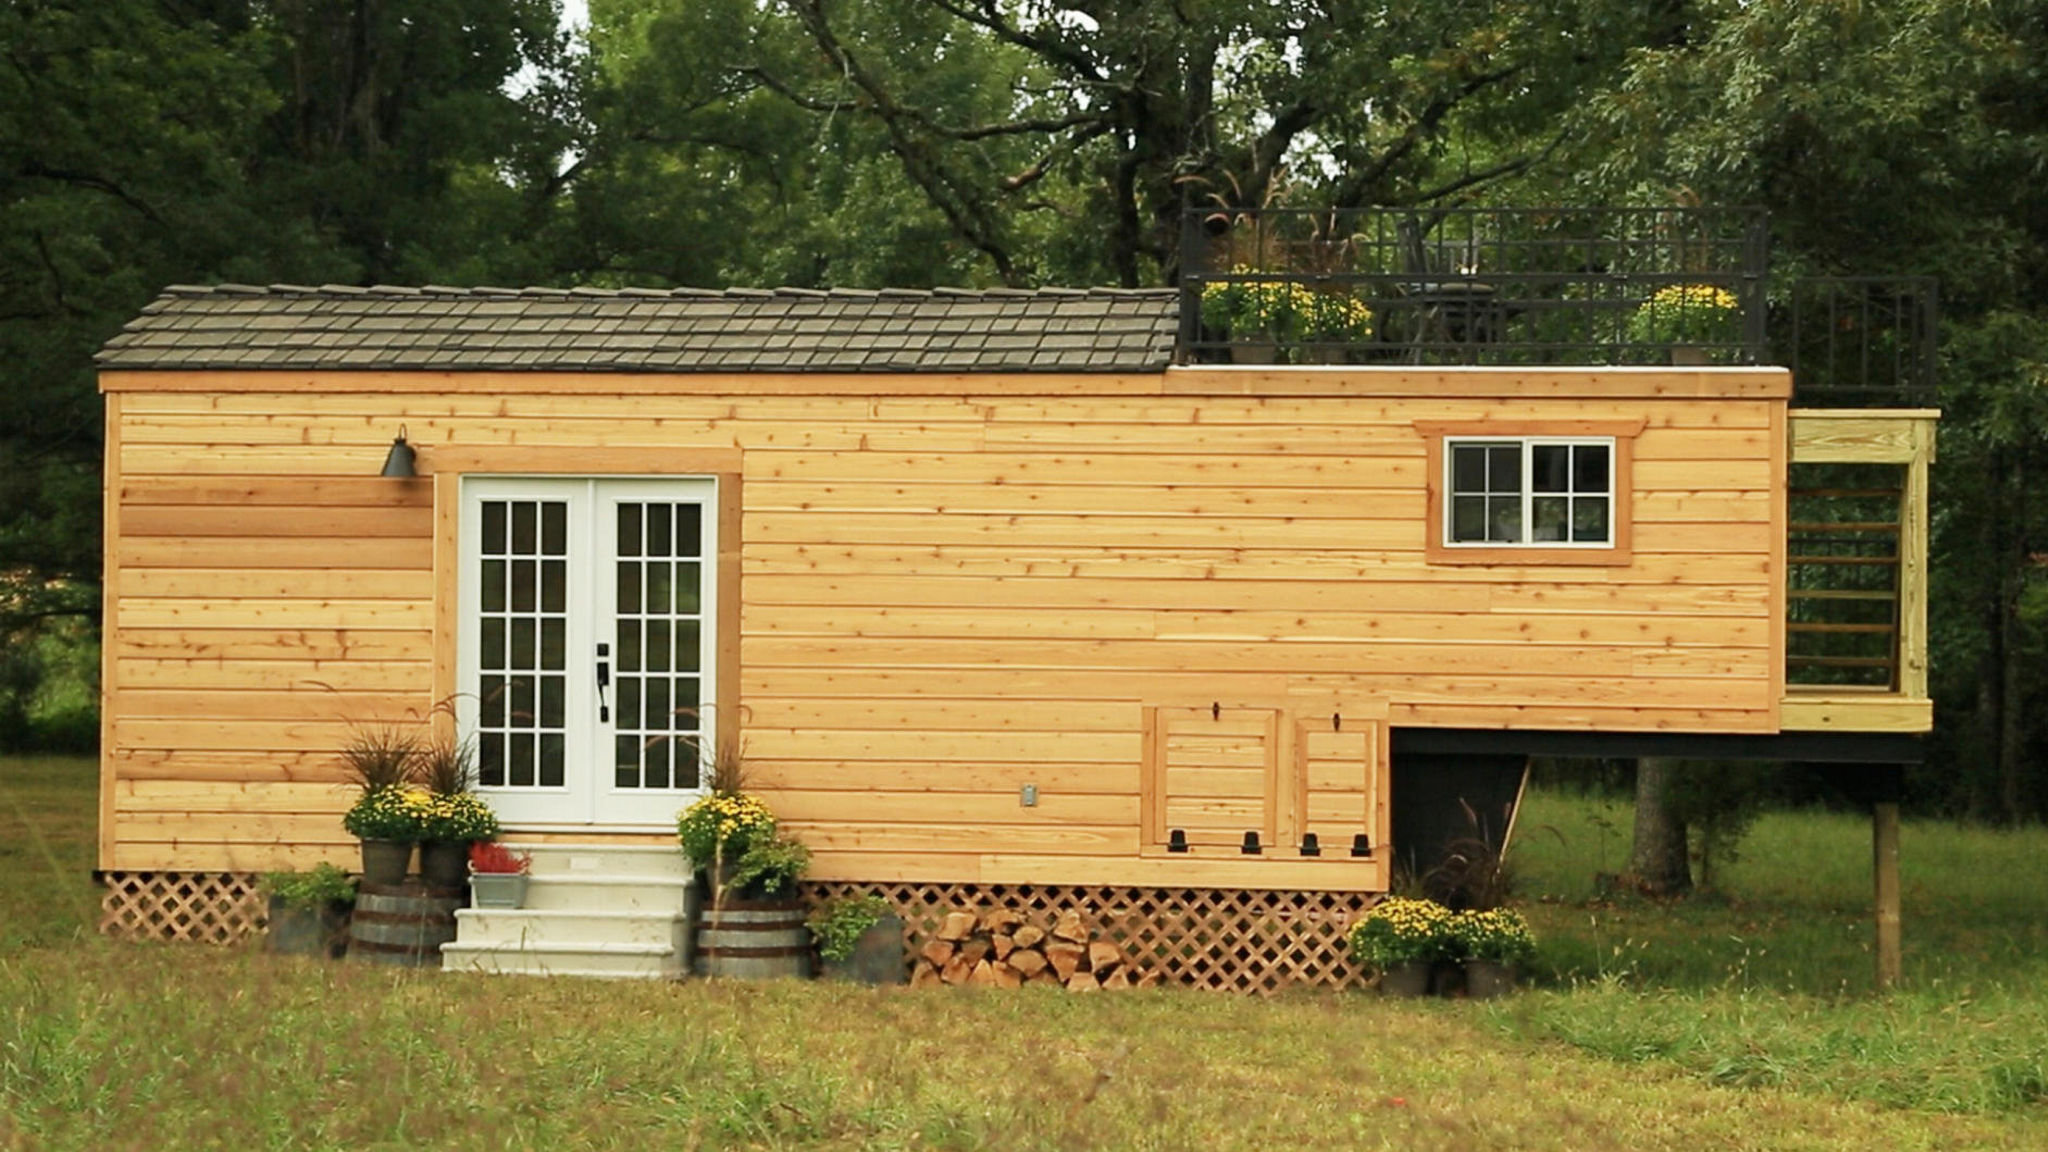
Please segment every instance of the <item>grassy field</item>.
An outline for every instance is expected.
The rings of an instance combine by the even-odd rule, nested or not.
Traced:
[[[1547,795],[1531,806],[1521,855],[1550,957],[1545,987],[1502,1004],[1385,1002],[1367,995],[1305,995],[1262,1001],[1176,991],[1090,996],[687,983],[669,986],[444,977],[268,957],[252,950],[109,944],[90,933],[91,767],[78,761],[0,761],[0,1126],[0,1148],[1197,1148],[1343,1147],[1417,1149],[2031,1149],[2048,1145],[2039,1080],[2045,1035],[2041,930],[2048,899],[2027,882],[2048,841],[1913,826],[1906,832],[1911,991],[1879,1002],[1869,997],[1861,902],[1868,851],[1856,821],[1804,815],[1767,819],[1729,885],[1739,898],[1676,907],[1598,905],[1587,888],[1608,808]],[[1799,875],[1773,859],[1772,848],[1798,853]]]

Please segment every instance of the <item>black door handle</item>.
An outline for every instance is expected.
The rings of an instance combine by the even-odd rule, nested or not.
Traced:
[[[596,681],[599,705],[599,722],[609,722],[609,708],[605,698],[605,693],[610,684],[609,643],[598,643],[597,648]]]

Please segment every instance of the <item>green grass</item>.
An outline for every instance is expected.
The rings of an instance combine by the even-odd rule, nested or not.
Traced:
[[[1693,932],[1661,927],[1664,909],[1540,905],[1557,957],[1556,985],[1502,1005],[1387,1002],[1368,995],[1298,995],[1268,1001],[1176,991],[1075,996],[1033,988],[1011,993],[687,982],[676,986],[456,977],[270,957],[253,950],[109,943],[87,933],[93,770],[81,761],[0,761],[0,1008],[0,1149],[142,1148],[1266,1148],[1292,1146],[1424,1149],[2030,1149],[2048,1144],[2048,1118],[2039,1106],[1982,1096],[1946,1104],[1915,1088],[1893,1099],[1811,1073],[1799,1046],[1846,1049],[1843,1030],[1862,1031],[1872,1064],[1906,1082],[1936,1074],[1971,1083],[2024,1082],[2024,1070],[1965,1067],[1992,1042],[1952,1040],[1958,1066],[1943,1069],[1922,1029],[1991,1029],[2009,1059],[2046,1033],[2023,976],[2001,984],[1984,967],[1958,966],[1951,975],[1975,982],[1985,1014],[1943,1020],[1914,994],[1883,1003],[1794,981],[1729,978],[1722,944],[1711,962],[1663,963]],[[1642,945],[1601,969],[1602,944],[1569,926],[1595,913],[1619,916]],[[1560,850],[1551,864],[1526,861],[1536,883],[1569,897],[1578,863]],[[1710,920],[1761,914],[1739,902],[1682,913]],[[1560,829],[1575,805],[1543,800]]]
[[[1866,815],[1816,812],[1773,813],[1760,818],[1725,877],[1725,892],[1676,903],[1597,899],[1592,877],[1621,869],[1627,847],[1628,805],[1537,793],[1525,811],[1515,855],[1531,920],[1545,939],[1545,989],[1489,1010],[1503,1033],[1525,1042],[1557,1041],[1618,1062],[1677,1066],[1717,1084],[1780,1086],[1916,1109],[2039,1115],[2048,1101],[2048,887],[2040,879],[2048,858],[2048,831],[2003,831],[1908,821],[1901,836],[1906,987],[1886,997],[1873,996],[1870,823]]]

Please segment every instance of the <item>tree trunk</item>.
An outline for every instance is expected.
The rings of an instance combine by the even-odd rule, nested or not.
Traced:
[[[1669,791],[1680,762],[1666,759],[1644,758],[1638,760],[1633,850],[1630,871],[1643,890],[1656,895],[1679,895],[1692,890],[1686,824],[1670,810]]]

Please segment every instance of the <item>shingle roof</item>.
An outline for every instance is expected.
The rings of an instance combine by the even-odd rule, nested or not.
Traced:
[[[1156,372],[1171,360],[1177,325],[1177,295],[1170,290],[1056,289],[1031,290],[626,290],[183,285],[167,289],[98,353],[102,369],[576,370],[613,372],[788,371],[821,372]]]

